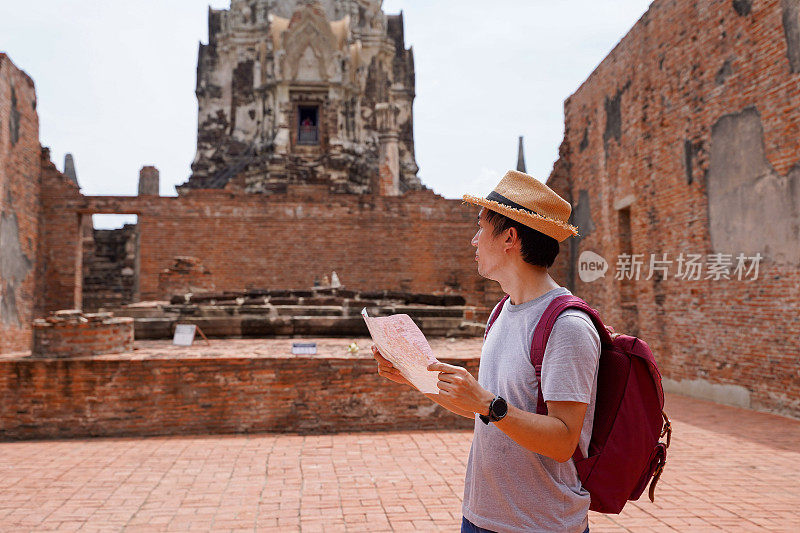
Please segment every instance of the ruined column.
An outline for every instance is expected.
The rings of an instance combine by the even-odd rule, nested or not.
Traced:
[[[144,166],[140,171],[138,190],[138,195],[141,196],[146,195],[159,196],[159,172],[157,168],[153,166]]]
[[[375,106],[376,117],[379,134],[379,161],[378,194],[385,196],[400,195],[399,182],[399,148],[398,143],[399,135],[397,129],[397,116],[399,109],[397,105],[392,103],[380,103]]]

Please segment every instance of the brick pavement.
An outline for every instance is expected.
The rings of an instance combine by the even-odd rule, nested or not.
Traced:
[[[432,431],[301,436],[276,434],[43,441],[0,443],[0,531],[177,531],[181,530],[248,531],[457,531],[464,470],[471,434],[463,431]],[[800,528],[800,499],[795,484],[800,456],[794,448],[800,439],[800,421],[670,395],[666,404],[676,426],[668,462],[654,505],[646,500],[629,504],[620,516],[591,515],[592,531],[793,531]]]

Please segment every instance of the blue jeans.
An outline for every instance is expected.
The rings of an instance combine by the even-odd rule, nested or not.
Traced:
[[[477,526],[472,523],[464,517],[462,517],[461,533],[494,533],[490,530],[485,529]],[[584,533],[589,533],[588,525]]]

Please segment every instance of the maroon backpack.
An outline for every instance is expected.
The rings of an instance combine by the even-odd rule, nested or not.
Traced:
[[[541,392],[541,371],[546,344],[557,317],[567,309],[578,309],[587,313],[592,320],[600,336],[601,346],[593,428],[586,458],[578,446],[572,457],[583,486],[591,494],[590,510],[603,513],[619,514],[628,500],[638,500],[651,478],[649,497],[653,502],[655,486],[663,470],[671,435],[671,423],[663,411],[664,399],[660,374],[651,351],[647,344],[639,338],[615,333],[601,321],[598,312],[577,296],[566,295],[555,298],[544,312],[535,329],[531,349],[531,358],[539,384],[537,413],[547,415],[547,407]],[[505,296],[490,317],[486,330],[487,334],[509,296]],[[667,442],[660,442],[660,438],[665,436]]]

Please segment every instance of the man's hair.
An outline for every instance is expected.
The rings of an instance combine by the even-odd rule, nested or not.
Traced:
[[[493,233],[496,237],[511,227],[516,228],[521,244],[521,254],[524,261],[532,265],[548,268],[552,266],[559,252],[559,243],[556,239],[489,209],[484,209],[485,220],[493,225]]]

